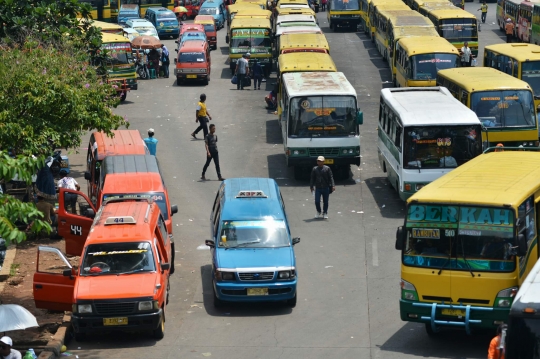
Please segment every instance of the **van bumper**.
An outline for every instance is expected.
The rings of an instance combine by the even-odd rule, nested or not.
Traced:
[[[214,282],[214,291],[219,300],[230,302],[262,302],[283,301],[291,299],[296,295],[297,280],[292,280],[294,281],[263,283],[252,283]],[[268,295],[247,295],[247,288],[268,288]]]
[[[493,329],[503,322],[507,322],[509,313],[509,308],[502,308],[460,305],[458,304],[451,306],[456,309],[461,310],[467,313],[467,307],[469,307],[469,315],[461,316],[462,317],[445,315],[442,314],[442,304],[438,303],[417,302],[400,299],[400,315],[402,321],[420,322],[430,324],[436,328],[445,327],[464,328],[468,333],[471,328],[486,328]]]
[[[317,157],[300,157],[288,156],[288,167],[297,166],[310,166],[312,167],[316,165]],[[327,163],[327,165],[332,166],[332,165],[336,166],[340,166],[353,165],[360,166],[360,156],[354,156],[356,157],[350,156],[352,157],[342,157],[344,158],[336,157],[338,158],[325,157],[326,160],[333,160],[333,163]]]
[[[162,308],[157,312],[133,315],[105,316],[81,316],[77,314],[72,314],[71,322],[73,326],[75,333],[89,333],[107,330],[126,331],[132,331],[155,330],[159,326],[162,313]],[[121,325],[107,326],[103,324],[103,318],[112,318],[114,317],[122,317],[127,318],[127,325]]]
[[[193,81],[201,80],[205,80],[210,76],[206,73],[184,73],[178,72],[175,68],[175,75],[178,79],[183,80],[195,80]]]
[[[166,30],[158,30],[158,36],[179,36],[179,29],[173,29],[168,31]]]

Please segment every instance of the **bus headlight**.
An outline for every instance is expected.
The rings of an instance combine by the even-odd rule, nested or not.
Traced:
[[[416,289],[413,284],[402,279],[401,279],[400,283],[401,291],[401,298],[407,300],[418,300],[418,295]]]
[[[509,308],[512,305],[513,299],[517,293],[518,289],[518,287],[512,287],[500,291],[497,295],[495,301],[495,307]]]

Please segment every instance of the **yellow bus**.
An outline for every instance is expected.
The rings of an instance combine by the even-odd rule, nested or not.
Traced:
[[[368,12],[370,0],[360,0],[360,25],[361,31],[362,31],[366,34],[368,34],[369,29],[369,25]]]
[[[371,0],[369,5],[368,14],[370,26],[370,33],[369,33],[372,42],[375,42],[375,36],[377,28],[376,27],[377,21],[376,17],[376,13],[383,10],[390,11],[395,10],[393,11],[402,10],[410,10],[402,1],[398,0]]]
[[[360,22],[361,13],[360,6],[360,0],[328,0],[327,5],[327,19],[330,29],[335,30],[340,27],[356,30]]]
[[[137,77],[131,43],[129,39],[123,36],[107,33],[102,33],[102,49],[107,51],[109,57],[106,63],[106,67],[108,72],[108,82],[117,85],[117,91],[120,96],[120,100],[123,101],[126,99],[128,91],[138,89]]]
[[[501,142],[505,146],[517,146],[531,147],[538,146],[538,125],[532,90],[527,83],[492,68],[482,67],[461,67],[463,68],[440,70],[437,75],[437,85],[447,87],[455,97],[475,112],[481,121],[485,129],[482,134],[483,142],[491,148]]]
[[[406,37],[397,41],[395,46],[396,56],[396,81],[398,87],[428,87],[436,85],[436,76],[439,70],[454,68],[459,66],[460,56],[456,48],[445,39],[437,36],[438,37]]]
[[[267,10],[267,1],[265,0],[238,0],[234,3],[237,4],[254,4],[258,5],[261,9],[266,10]]]
[[[420,8],[428,4],[435,3],[452,4],[447,0],[413,0],[411,8],[414,10],[419,12]]]
[[[433,10],[438,9],[438,10],[443,9],[449,9],[454,10],[458,7],[455,6],[451,3],[447,1],[443,2],[432,2],[424,3],[419,7],[418,11],[421,15],[426,16],[429,10]]]
[[[516,35],[517,31],[517,22],[519,13],[519,9],[520,3],[524,0],[505,0],[504,5],[504,18],[506,19],[510,18],[512,22],[516,25],[514,28],[514,36]],[[504,28],[504,23],[503,25],[503,30]]]
[[[94,27],[99,28],[102,33],[105,33],[118,35],[122,35],[124,34],[123,27],[117,24],[107,22],[99,21],[92,21],[91,24]]]
[[[118,13],[121,5],[126,4],[139,5],[140,13],[141,18],[144,18],[147,8],[152,7],[165,7],[171,10],[174,10],[174,0],[102,0],[80,0],[80,2],[89,4],[92,8],[91,16],[94,20],[117,23],[118,21]]]
[[[467,42],[474,56],[478,56],[478,41],[477,20],[476,16],[458,8],[452,9],[440,9],[434,8],[432,9],[427,9],[427,17],[432,21],[439,32],[440,36],[446,39],[459,49],[463,47],[464,42]]]
[[[391,68],[392,74],[392,78],[393,86],[397,88],[396,72],[397,74],[396,65],[396,61],[398,57],[394,56],[395,52],[395,47],[398,41],[403,38],[410,37],[418,37],[422,36],[437,37],[439,36],[432,23],[430,21],[431,27],[412,26],[396,27],[392,33],[390,44],[389,55],[388,62]],[[426,17],[425,19],[429,21]]]
[[[329,54],[321,53],[305,53],[300,52],[296,53],[289,53],[280,55],[278,59],[278,82],[279,84],[277,98],[278,108],[277,112],[278,116],[281,116],[282,110],[282,78],[283,74],[291,72],[337,72],[336,65]]]
[[[282,54],[298,52],[313,52],[329,54],[330,50],[329,44],[324,34],[306,33],[292,33],[290,34],[283,34],[280,39],[280,43],[279,54]]]
[[[400,312],[401,320],[424,323],[429,336],[436,334],[441,327],[461,327],[469,333],[476,328],[494,328],[507,321],[511,306],[518,289],[538,259],[537,239],[540,208],[540,154],[536,152],[522,151],[489,152],[478,156],[424,187],[408,199],[404,226],[398,228],[395,248],[401,251],[401,279]],[[449,139],[443,138],[443,145],[447,145]]]
[[[486,46],[484,50],[484,66],[494,68],[524,81],[529,84],[533,92],[535,101],[535,105],[537,109],[540,105],[540,46],[531,44],[515,43],[508,44],[499,44]]]

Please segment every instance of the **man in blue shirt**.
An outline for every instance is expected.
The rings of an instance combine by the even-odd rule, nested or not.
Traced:
[[[167,48],[163,43],[161,46],[162,52],[161,57],[162,67],[164,72],[164,76],[165,78],[169,78],[169,67],[170,63],[169,56],[169,52]]]
[[[149,137],[144,139],[144,141],[149,150],[150,154],[155,156],[156,154],[158,140],[153,137],[154,135],[154,129],[150,128],[148,131],[148,135]]]

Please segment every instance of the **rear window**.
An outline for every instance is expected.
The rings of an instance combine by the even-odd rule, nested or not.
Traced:
[[[179,56],[179,61],[182,63],[200,63],[205,62],[205,57],[204,53],[200,52],[181,52]]]
[[[205,32],[210,32],[215,31],[215,26],[211,24],[205,24],[204,27]]]

